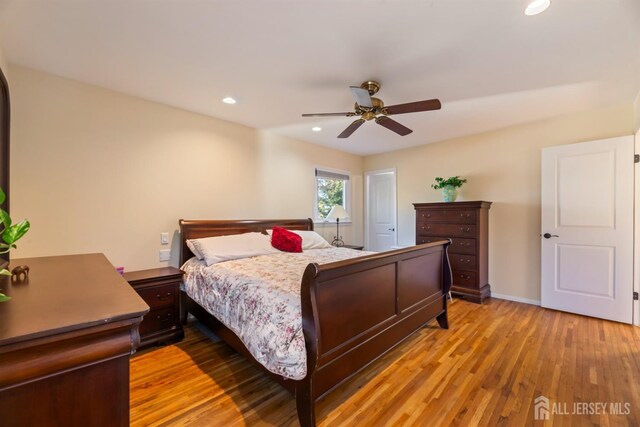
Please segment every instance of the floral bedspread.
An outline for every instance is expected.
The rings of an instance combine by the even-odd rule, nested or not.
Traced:
[[[194,257],[184,264],[184,287],[189,296],[234,332],[242,341],[253,356],[271,372],[295,380],[304,378],[306,374],[306,351],[302,328],[300,290],[303,273],[309,263],[323,264],[370,254],[366,252],[343,248],[313,249],[300,253],[279,253],[223,262],[207,267],[204,261],[199,261]]]

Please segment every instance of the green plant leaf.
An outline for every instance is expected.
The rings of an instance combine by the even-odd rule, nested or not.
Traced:
[[[453,176],[446,179],[446,180],[440,177],[435,177],[436,184],[431,184],[432,188],[437,189],[441,189],[450,186],[458,188],[468,181],[457,176]]]
[[[0,269],[0,275],[11,276],[12,274],[9,270],[5,269]]]
[[[1,209],[0,210],[0,222],[2,222],[4,224],[5,228],[11,226],[12,221],[10,215],[5,211]]]
[[[2,189],[0,187],[0,204],[4,203],[6,199],[6,195]]]
[[[10,300],[12,298],[10,297],[9,297],[1,293],[0,294],[0,302],[5,302]]]
[[[12,245],[23,236],[27,233],[30,227],[30,223],[26,220],[20,222],[12,225],[4,230],[2,234],[2,237],[5,243]]]

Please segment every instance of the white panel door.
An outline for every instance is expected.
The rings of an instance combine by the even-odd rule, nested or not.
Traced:
[[[632,323],[633,294],[634,141],[633,136],[546,148],[542,153],[542,289],[542,306],[549,308],[628,323]]]
[[[396,210],[396,181],[395,170],[385,170],[367,173],[367,204],[366,208],[367,222],[367,228],[366,249],[378,252],[391,250],[397,243],[396,232],[396,219],[397,215]]]

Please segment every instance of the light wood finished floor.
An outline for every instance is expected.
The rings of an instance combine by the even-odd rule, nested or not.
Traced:
[[[538,307],[493,299],[483,306],[456,299],[450,308],[450,330],[443,330],[431,325],[419,331],[399,346],[318,403],[318,425],[325,426],[413,425],[420,426],[510,426],[543,425],[541,421],[533,422],[533,400],[542,394],[571,412],[575,402],[617,402],[630,404],[630,415],[553,415],[545,425],[570,426],[640,426],[640,328],[544,309]],[[188,326],[183,342],[139,353],[131,361],[131,422],[133,426],[170,425],[211,426],[253,425],[296,426],[297,422],[294,400],[291,395],[223,343],[213,343],[193,326]]]

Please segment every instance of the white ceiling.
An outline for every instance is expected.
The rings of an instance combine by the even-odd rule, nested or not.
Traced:
[[[545,13],[530,18],[523,14],[526,0],[239,0],[208,1],[182,0],[149,1],[121,0],[20,0],[0,2],[0,38],[9,61],[181,108],[359,154],[383,152],[598,107],[631,102],[640,88],[640,0],[555,0]],[[374,78],[383,84],[378,96],[388,105],[438,97],[444,105],[441,111],[393,116],[415,132],[403,138],[369,121],[347,140],[335,138],[352,120],[348,118],[317,119],[300,117],[300,113],[349,111],[354,103],[347,87]],[[219,101],[229,95],[239,98],[239,104],[229,106]],[[312,133],[311,126],[322,126],[323,132]]]

